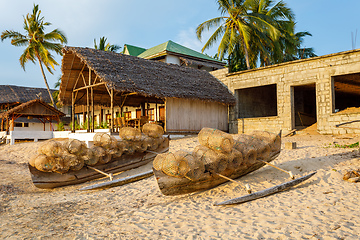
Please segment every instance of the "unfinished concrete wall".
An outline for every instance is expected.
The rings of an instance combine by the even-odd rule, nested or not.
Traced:
[[[360,111],[343,112],[345,111],[335,112],[335,94],[334,78],[343,75],[360,73],[360,49],[313,58],[301,60],[250,70],[228,74],[226,69],[217,70],[211,73],[225,84],[234,93],[238,90],[251,88],[268,85],[275,84],[277,89],[277,96],[276,100],[277,110],[277,116],[259,117],[250,118],[248,117],[239,118],[239,103],[229,111],[229,131],[232,133],[248,133],[254,130],[266,130],[276,132],[282,129],[285,134],[295,128],[296,120],[294,92],[298,86],[312,85],[315,87],[317,129],[322,134],[331,134],[360,133],[357,123],[352,124],[352,128],[339,128],[335,126],[348,121],[360,120]],[[360,80],[352,86],[348,84],[347,90],[342,92],[351,91],[356,96],[360,96],[359,86]]]

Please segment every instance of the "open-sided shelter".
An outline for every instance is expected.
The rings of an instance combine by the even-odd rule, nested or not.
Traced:
[[[4,130],[9,131],[13,131],[15,126],[15,120],[21,117],[31,119],[35,118],[39,120],[39,121],[43,123],[43,129],[45,132],[45,125],[47,122],[51,124],[54,120],[55,121],[59,122],[61,117],[63,117],[65,114],[39,99],[36,99],[23,103],[7,111],[0,114],[1,123],[0,127],[2,132]]]
[[[140,114],[144,116],[150,104],[155,105],[154,116],[159,116],[160,111],[164,111],[163,119],[155,118],[155,120],[162,120],[166,132],[196,132],[205,127],[212,127],[228,131],[228,106],[234,104],[236,99],[224,84],[206,71],[183,67],[173,64],[168,64],[127,55],[86,48],[74,47],[65,47],[63,51],[62,70],[62,77],[59,94],[59,99],[66,105],[72,105],[72,122],[75,123],[75,106],[86,106],[86,113],[87,119],[98,119],[95,115],[95,106],[109,106],[111,119],[111,129],[114,129],[114,123],[115,111],[124,112],[124,107],[133,107],[141,110]],[[91,121],[92,125],[88,124],[88,131],[93,130],[95,121]],[[159,105],[163,107],[161,110]]]

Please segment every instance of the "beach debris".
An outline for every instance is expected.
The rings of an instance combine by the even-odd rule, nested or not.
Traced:
[[[290,150],[296,149],[297,148],[296,143],[296,142],[285,142],[285,149]]]
[[[275,193],[283,191],[299,184],[310,178],[317,173],[313,172],[309,174],[299,178],[275,186],[264,190],[253,193],[240,197],[214,204],[216,206],[225,205],[229,205],[238,204],[250,201],[267,196],[271,195]]]
[[[358,170],[350,170],[346,171],[343,177],[343,180],[348,181],[353,183],[360,182],[360,169],[356,169]]]

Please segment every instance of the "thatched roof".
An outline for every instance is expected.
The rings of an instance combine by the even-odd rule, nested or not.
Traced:
[[[0,118],[4,118],[2,119],[8,118],[13,115],[25,117],[29,117],[28,116],[36,118],[46,118],[57,119],[61,117],[65,116],[65,114],[53,107],[41,100],[37,99],[20,104],[20,105],[0,114]]]
[[[225,104],[235,104],[235,98],[225,85],[208,72],[191,68],[149,60],[122,54],[86,48],[74,47],[65,47],[63,50],[62,71],[62,78],[59,95],[60,100],[65,104],[71,104],[71,93],[73,89],[85,86],[84,83],[88,77],[89,68],[96,74],[92,73],[92,82],[97,78],[95,83],[105,82],[109,89],[113,89],[119,93],[135,93],[142,96],[162,99],[169,98],[178,98],[195,99],[207,101],[213,101]],[[103,96],[98,95],[102,93],[106,95],[107,91],[98,87],[95,92],[95,100],[96,104],[104,105],[109,104],[109,99]],[[86,104],[86,96],[76,100],[78,104]],[[83,68],[83,77],[78,76]]]
[[[31,100],[38,99],[41,97],[43,101],[47,102],[51,102],[49,95],[46,88],[38,88],[26,87],[10,85],[0,85],[0,104],[11,103],[23,103],[27,102]],[[56,90],[50,90],[52,92]]]

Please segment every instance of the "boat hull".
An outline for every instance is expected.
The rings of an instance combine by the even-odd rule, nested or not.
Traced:
[[[192,181],[186,178],[182,178],[172,177],[167,175],[160,171],[153,169],[160,191],[165,195],[179,195],[184,194],[210,189],[228,181],[226,179],[214,174],[208,172],[200,179],[196,181]],[[265,163],[258,161],[250,165],[243,165],[234,171],[234,170],[227,169],[220,174],[229,178],[234,179],[238,178],[256,170],[264,166]],[[280,150],[274,153],[266,162],[270,162],[278,156],[280,152]]]

